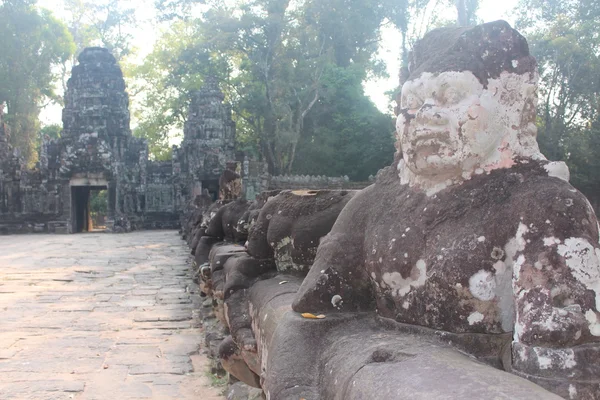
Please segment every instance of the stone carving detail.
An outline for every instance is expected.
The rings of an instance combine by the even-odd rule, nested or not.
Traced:
[[[114,141],[113,137],[125,137],[131,135],[129,124],[128,96],[125,90],[125,84],[121,70],[112,54],[107,49],[94,47],[85,49],[78,57],[79,64],[73,67],[72,75],[67,84],[68,88],[65,94],[65,107],[63,111],[63,137],[79,136],[86,134],[93,134],[106,140]]]
[[[260,370],[257,342],[253,333],[250,316],[248,290],[258,281],[277,274],[282,279],[283,274],[289,274],[289,279],[295,281],[305,275],[314,258],[321,237],[329,232],[339,213],[356,193],[355,191],[278,191],[262,192],[251,205],[241,198],[223,205],[221,200],[206,208],[204,212],[190,213],[190,220],[185,225],[189,229],[183,237],[194,237],[191,244],[201,290],[216,300],[215,314],[223,323],[228,325],[232,336],[223,339],[215,356],[219,358],[223,367],[247,384],[258,387]],[[247,238],[246,247],[240,246]]]
[[[240,169],[239,164],[235,162],[228,162],[225,169],[221,175],[219,179],[219,199],[227,201],[237,199],[241,197],[242,193],[242,183],[240,173],[239,175]]]

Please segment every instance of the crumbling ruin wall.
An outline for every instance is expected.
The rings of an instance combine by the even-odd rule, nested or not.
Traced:
[[[3,121],[3,109],[0,105],[0,233],[19,232],[23,233],[30,232],[41,232],[46,231],[59,232],[66,231],[66,223],[61,217],[64,211],[62,206],[65,195],[63,188],[55,182],[49,182],[39,169],[29,171],[25,169],[23,160],[9,142],[10,131],[8,126]]]
[[[263,191],[272,190],[340,190],[344,189],[351,190],[359,190],[364,188],[371,184],[371,182],[351,182],[347,176],[341,177],[337,177],[306,175],[272,175],[268,173],[268,168],[266,163],[245,158],[242,164],[242,180],[243,192],[246,200],[253,201],[257,195]]]
[[[142,208],[145,210],[144,216],[143,229],[175,229],[179,228],[179,218],[174,218],[178,213],[178,207],[176,203],[176,196],[173,169],[173,165],[171,161],[150,161],[147,166],[146,175],[146,184],[144,188],[145,198],[145,203]]]

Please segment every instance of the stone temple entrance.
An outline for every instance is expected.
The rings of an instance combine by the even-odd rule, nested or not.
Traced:
[[[93,192],[108,190],[108,182],[104,179],[79,179],[75,178],[70,181],[71,197],[71,233],[90,232],[94,230],[94,223],[92,217],[92,211],[90,206],[90,202]],[[108,211],[108,204],[106,208]]]

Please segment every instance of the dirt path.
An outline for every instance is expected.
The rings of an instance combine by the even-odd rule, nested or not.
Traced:
[[[221,390],[210,387],[206,372],[206,359],[198,350],[203,338],[196,312],[199,300],[197,290],[188,273],[187,250],[175,231],[150,231],[127,234],[36,235],[0,236],[0,399],[102,399],[111,400],[134,399],[185,399],[222,400]]]

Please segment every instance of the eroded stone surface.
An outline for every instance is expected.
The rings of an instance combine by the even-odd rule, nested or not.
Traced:
[[[259,214],[248,239],[248,253],[253,257],[259,259],[274,258],[278,272],[305,275],[312,264],[321,238],[327,234],[330,230],[341,211],[357,192],[342,190],[296,190],[294,191],[284,191],[266,201]]]
[[[92,234],[69,236],[5,236],[0,244],[0,308],[2,316],[0,327],[0,391],[2,399],[212,399],[223,399],[218,390],[207,386],[205,355],[201,355],[202,330],[196,311],[200,305],[197,289],[192,282],[186,262],[187,253],[175,231],[152,231],[122,235]]]

